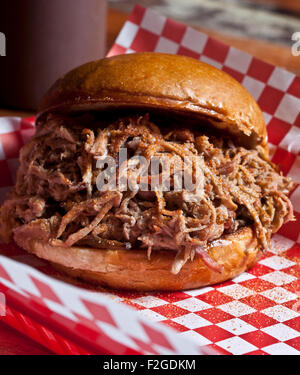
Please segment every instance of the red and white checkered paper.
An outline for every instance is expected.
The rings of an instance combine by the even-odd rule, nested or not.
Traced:
[[[57,274],[42,261],[12,246],[1,246],[4,255],[0,257],[0,290],[5,292],[10,309],[7,323],[17,326],[12,316],[20,314],[28,324],[23,323],[21,330],[30,332],[32,337],[38,337],[31,332],[43,330],[44,337],[52,337],[52,351],[70,353],[144,353],[202,353],[197,344],[203,345],[204,352],[211,349],[223,354],[300,354],[300,186],[290,194],[297,220],[283,226],[277,235],[273,236],[271,248],[256,266],[232,280],[218,285],[184,292],[139,293],[110,291],[92,292],[79,285],[72,286],[57,280]],[[165,52],[190,56],[215,66],[227,72],[244,85],[260,105],[266,119],[272,161],[280,165],[282,172],[300,183],[300,78],[289,72],[261,61],[239,50],[221,43],[196,30],[137,5],[120,33],[108,55],[146,51]],[[14,183],[19,148],[25,143],[34,132],[33,119],[1,118],[0,123],[0,191],[2,198]],[[181,333],[175,335],[168,325]],[[131,310],[117,302],[129,305]],[[55,344],[59,342],[60,351]]]

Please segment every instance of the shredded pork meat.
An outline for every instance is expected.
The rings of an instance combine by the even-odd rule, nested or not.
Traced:
[[[84,245],[98,248],[127,249],[135,248],[146,249],[149,259],[152,251],[164,249],[175,252],[172,273],[178,273],[184,264],[199,255],[206,265],[217,272],[222,271],[222,267],[211,259],[206,249],[210,243],[247,225],[253,225],[263,250],[268,248],[271,234],[277,231],[285,221],[293,220],[293,210],[287,195],[294,186],[291,180],[279,173],[274,165],[263,158],[258,149],[252,150],[237,146],[229,139],[214,136],[183,128],[167,129],[159,128],[151,122],[148,115],[122,118],[110,124],[102,122],[90,114],[71,118],[50,114],[45,125],[38,127],[34,138],[22,148],[16,185],[2,207],[1,214],[2,234],[8,242],[15,231],[35,233],[55,246],[69,246]],[[161,171],[155,176],[140,176],[134,181],[136,170],[127,168],[128,178],[136,188],[131,191],[117,187],[109,191],[98,191],[96,184],[100,171],[96,161],[108,155],[116,160],[118,177],[124,173],[124,165],[118,165],[119,148],[126,148],[129,157],[141,155],[149,162],[153,156],[176,159],[170,168],[170,188],[167,192],[156,189],[152,192],[150,187],[164,180],[165,176]],[[186,156],[198,156],[197,163],[201,170],[202,178],[200,185],[191,191],[175,189],[179,172],[183,170]],[[195,167],[192,163],[186,170],[194,179]],[[137,183],[143,182],[148,189],[141,189]]]

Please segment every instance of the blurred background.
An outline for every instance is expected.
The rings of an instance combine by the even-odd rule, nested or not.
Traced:
[[[300,57],[291,56],[291,47],[292,43],[291,37],[294,32],[300,32],[300,0],[139,0],[139,4],[149,7],[167,16],[197,28],[216,38],[252,54],[268,62],[284,67],[300,76]],[[133,0],[108,0],[108,5],[111,10],[111,22],[119,16],[112,11],[130,12],[137,1]]]
[[[0,32],[3,32],[4,21],[9,23],[15,33],[12,39],[7,38],[7,57],[0,57],[0,63],[6,62],[6,68],[0,68],[0,84],[10,67],[13,77],[8,79],[8,87],[0,90],[2,102],[0,98],[0,116],[18,116],[25,117],[34,115],[34,108],[26,109],[26,100],[30,99],[21,90],[31,89],[28,94],[40,95],[33,91],[41,88],[41,80],[37,77],[50,78],[50,73],[58,76],[63,73],[57,68],[68,70],[85,59],[100,58],[109,50],[127,18],[136,3],[149,7],[167,16],[205,32],[215,38],[249,53],[265,61],[281,67],[300,75],[300,56],[293,56],[291,52],[292,41],[291,37],[294,32],[300,32],[300,0],[140,0],[0,0]],[[47,350],[24,336],[17,333],[0,322],[0,354],[48,354]],[[61,47],[61,60],[58,65],[57,43],[54,54],[46,47],[51,47],[49,41],[52,36]],[[19,57],[13,59],[10,50],[14,37],[20,41],[15,46]],[[19,91],[21,103],[12,105]],[[13,80],[20,85],[20,91],[13,87]],[[38,63],[38,69],[32,65],[31,61]],[[9,11],[1,13],[3,6]],[[31,58],[34,51],[38,58]],[[28,73],[21,73],[25,67]],[[51,34],[51,24],[55,32]],[[13,102],[8,103],[9,96]],[[48,6],[43,9],[43,3]],[[49,8],[52,4],[54,11]]]
[[[0,33],[6,22],[14,34],[7,36],[7,57],[0,57],[0,115],[32,115],[37,106],[37,99],[41,96],[40,91],[46,92],[44,87],[49,87],[47,80],[54,82],[53,76],[57,77],[74,67],[92,59],[103,57],[110,48],[135,4],[140,4],[202,31],[219,40],[251,54],[262,60],[284,68],[300,76],[300,56],[292,56],[291,49],[293,44],[292,35],[296,32],[300,32],[300,0],[134,0],[0,0]],[[13,81],[20,86],[13,90]]]
[[[294,31],[300,31],[300,0],[143,0],[138,3],[148,6],[168,16],[193,25],[221,32],[228,35],[233,34],[237,37],[254,38],[284,45],[290,45],[291,35]],[[131,0],[109,0],[109,4],[112,8],[128,12],[132,9],[133,5],[137,1]]]

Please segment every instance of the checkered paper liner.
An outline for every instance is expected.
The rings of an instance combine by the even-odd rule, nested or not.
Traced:
[[[58,340],[71,340],[69,352],[82,350],[110,352],[115,354],[136,352],[143,353],[189,353],[202,352],[196,344],[203,345],[202,350],[214,350],[222,354],[300,354],[300,188],[298,187],[290,194],[297,220],[284,225],[272,240],[272,246],[256,266],[232,280],[215,286],[195,290],[171,293],[142,293],[107,291],[103,293],[87,291],[80,286],[72,286],[56,281],[47,264],[11,245],[1,247],[4,256],[0,257],[0,289],[6,293],[9,305],[19,313],[32,320],[35,327],[45,326],[50,334],[60,335]],[[261,61],[243,52],[219,42],[202,33],[140,6],[136,6],[120,33],[108,55],[145,51],[166,52],[190,56],[215,66],[227,72],[247,88],[262,108],[267,125],[271,158],[274,163],[279,164],[284,174],[291,177],[300,184],[300,78],[289,72]],[[2,198],[14,183],[19,148],[30,138],[34,131],[33,119],[1,118],[0,123],[0,168],[1,174],[0,187]],[[137,310],[128,310],[117,301]],[[179,331],[180,335],[174,333],[167,326]]]
[[[210,354],[215,352],[208,346],[200,346],[192,340],[182,338],[177,332],[169,327],[159,326],[124,304],[117,303],[122,298],[104,292],[100,293],[93,292],[83,288],[78,288],[44,274],[34,268],[43,269],[46,273],[48,265],[42,261],[37,260],[29,255],[23,261],[27,262],[27,265],[15,261],[8,257],[0,256],[0,291],[6,295],[7,310],[3,320],[55,352],[61,354],[196,354]],[[13,258],[18,258],[14,249],[9,249],[14,252]],[[18,257],[22,257],[21,252]]]

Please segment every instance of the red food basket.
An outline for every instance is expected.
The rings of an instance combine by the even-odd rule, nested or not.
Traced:
[[[300,189],[298,185],[290,196],[295,212],[296,221],[284,225],[272,239],[272,246],[256,266],[232,280],[213,286],[188,291],[169,293],[142,293],[90,290],[80,284],[69,283],[67,279],[59,280],[60,276],[44,262],[24,252],[13,245],[0,245],[0,290],[6,297],[6,315],[0,319],[58,354],[300,354],[300,348]],[[300,184],[300,78],[289,72],[261,61],[248,54],[219,42],[202,33],[140,6],[136,6],[107,56],[142,51],[156,51],[190,56],[215,66],[227,72],[240,82],[255,98],[263,111],[269,136],[269,145],[272,161],[280,166],[282,172]],[[34,133],[34,119],[0,118],[0,167],[1,173],[0,188],[2,199],[14,183],[19,149]]]

